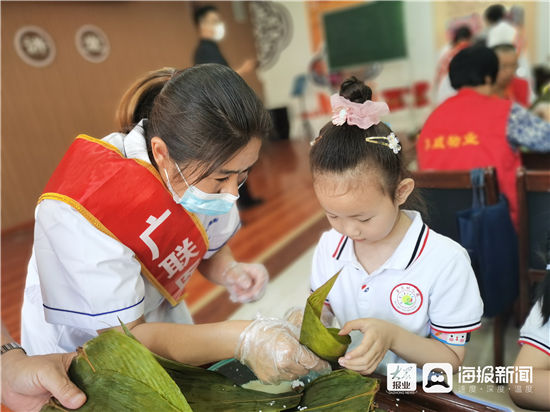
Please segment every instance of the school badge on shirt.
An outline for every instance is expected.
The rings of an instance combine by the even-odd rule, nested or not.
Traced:
[[[402,283],[395,286],[390,293],[390,302],[394,310],[403,315],[410,315],[416,313],[422,305],[423,301],[423,297],[421,292],[415,285],[408,283]]]

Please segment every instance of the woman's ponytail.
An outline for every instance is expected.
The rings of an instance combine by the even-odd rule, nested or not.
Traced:
[[[155,99],[160,92],[177,70],[173,68],[163,68],[148,73],[143,77],[135,81],[127,90],[122,97],[116,112],[116,120],[119,126],[120,133],[129,133],[141,119],[149,117]]]

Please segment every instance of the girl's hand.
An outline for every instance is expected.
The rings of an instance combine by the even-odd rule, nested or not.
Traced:
[[[344,335],[348,334],[353,330],[358,330],[362,332],[364,336],[362,342],[354,349],[338,360],[340,365],[348,369],[353,370],[365,375],[370,374],[374,371],[387,352],[391,347],[393,342],[395,327],[390,323],[385,321],[372,318],[365,318],[351,321],[346,323],[340,331],[338,335]]]
[[[264,265],[253,263],[240,263],[233,261],[225,271],[222,277],[224,283],[230,294],[230,298],[233,302],[246,303],[252,302],[258,300],[264,295],[269,279],[269,275]]]

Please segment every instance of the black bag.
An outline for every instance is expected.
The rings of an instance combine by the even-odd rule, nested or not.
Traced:
[[[510,217],[507,199],[501,194],[498,203],[489,206],[485,205],[484,189],[484,174],[483,169],[474,169],[471,173],[473,192],[473,201],[472,208],[457,213],[460,243],[469,253],[474,271],[476,275],[484,305],[484,316],[491,317],[505,312],[510,308],[517,296],[519,283],[518,278],[519,265],[518,260],[518,239]]]

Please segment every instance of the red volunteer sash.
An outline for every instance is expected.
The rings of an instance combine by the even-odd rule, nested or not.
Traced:
[[[201,261],[208,248],[208,238],[202,225],[195,216],[174,202],[171,194],[165,187],[161,177],[153,166],[138,159],[126,159],[117,148],[103,141],[80,134],[70,147],[53,174],[39,200],[53,199],[65,202],[81,213],[96,228],[122,243],[133,251],[142,268],[142,272],[173,306],[183,299],[185,285]]]

